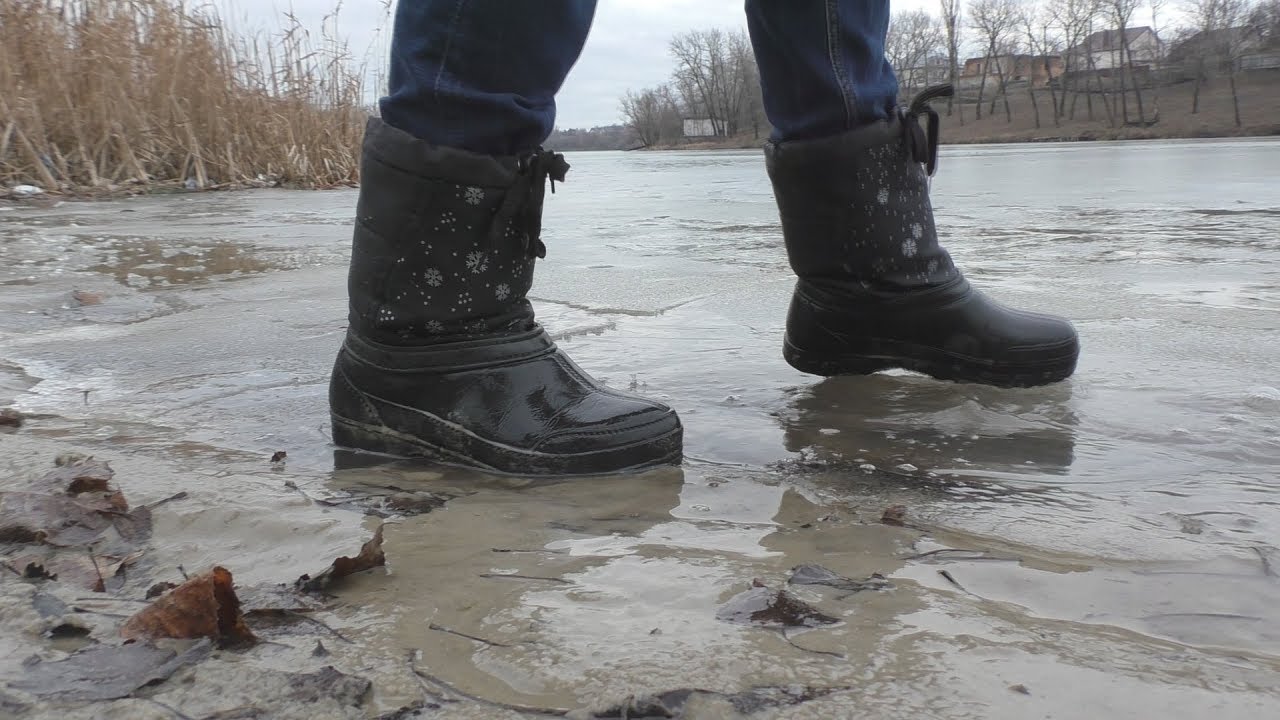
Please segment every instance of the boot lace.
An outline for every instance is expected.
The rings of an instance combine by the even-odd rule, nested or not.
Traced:
[[[928,104],[934,99],[954,96],[954,87],[948,83],[928,87],[916,95],[902,116],[905,129],[906,145],[913,160],[926,165],[927,176],[932,176],[936,170],[938,157],[939,113]],[[922,115],[928,117],[928,131],[921,127],[920,119]]]
[[[545,258],[546,248],[540,238],[543,205],[548,181],[554,195],[556,181],[563,182],[570,166],[561,154],[539,148],[534,152],[518,159],[518,175],[516,181],[508,190],[495,216],[490,231],[490,240],[492,244],[500,240],[510,222],[521,234],[525,251],[530,257]]]

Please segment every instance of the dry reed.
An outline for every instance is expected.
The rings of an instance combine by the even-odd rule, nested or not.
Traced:
[[[344,44],[327,32],[316,48],[308,31],[293,16],[284,30],[272,37],[236,35],[208,6],[195,11],[178,0],[0,0],[0,185],[31,183],[52,191],[110,191],[132,186],[178,183],[201,188],[265,183],[318,188],[358,181],[358,147],[366,115],[362,67],[354,66]]]

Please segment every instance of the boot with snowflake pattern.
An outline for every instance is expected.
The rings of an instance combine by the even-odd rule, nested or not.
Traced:
[[[1074,373],[1078,352],[1077,333],[1066,319],[1008,309],[969,285],[938,241],[928,190],[928,178],[936,167],[938,116],[927,104],[930,99],[951,94],[950,86],[928,89],[898,116],[832,137],[766,144],[766,161],[779,209],[790,264],[798,278],[787,320],[783,357],[800,371],[824,376],[868,373],[900,367],[944,379],[1004,386],[1037,386],[1062,380]],[[920,123],[920,116],[928,116],[928,135]]]
[[[362,175],[349,277],[349,329],[330,378],[330,401],[334,442],[343,447],[398,456],[418,456],[496,472],[535,475],[599,474],[681,461],[683,429],[674,411],[659,403],[602,387],[575,365],[537,324],[528,299],[535,259],[546,255],[540,235],[545,182],[563,181],[568,166],[561,155],[541,150],[524,157],[494,157],[432,145],[372,118],[363,144]]]

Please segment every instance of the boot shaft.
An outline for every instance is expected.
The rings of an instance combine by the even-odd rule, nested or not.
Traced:
[[[766,163],[779,209],[789,261],[798,278],[835,290],[842,286],[891,290],[943,284],[959,277],[948,253],[939,245],[928,190],[928,176],[909,144],[907,122],[898,117],[831,137],[766,144]]]
[[[526,298],[531,285],[535,259],[543,253],[539,236],[542,200],[541,186],[548,175],[561,180],[567,167],[560,156],[542,152],[529,158],[487,156],[425,143],[372,117],[368,124],[362,150],[362,172],[348,283],[351,327],[371,340],[393,344],[421,344],[507,332],[524,332],[534,327],[533,311]]]

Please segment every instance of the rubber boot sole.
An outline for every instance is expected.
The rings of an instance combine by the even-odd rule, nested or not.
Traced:
[[[635,472],[664,465],[678,465],[682,459],[682,428],[678,427],[666,434],[637,443],[580,454],[547,454],[486,442],[490,462],[486,462],[407,434],[400,433],[384,426],[358,422],[331,413],[333,441],[339,448],[405,459],[428,459],[444,464],[479,470],[493,474],[551,477],[596,476]],[[619,467],[612,459],[618,455],[630,454],[641,446],[652,446],[659,451],[655,456],[642,462]],[[661,450],[673,446],[674,450]]]
[[[939,349],[886,340],[868,340],[864,347],[854,351],[847,349],[838,354],[810,352],[798,347],[788,337],[784,339],[784,359],[794,368],[805,373],[822,376],[865,375],[891,369],[903,369],[924,374],[940,380],[976,383],[1005,388],[1034,387],[1060,382],[1073,374],[1077,361],[1077,343],[1074,339],[1057,345],[1042,348],[1045,357],[1034,362],[1016,363],[983,360],[951,354]]]

